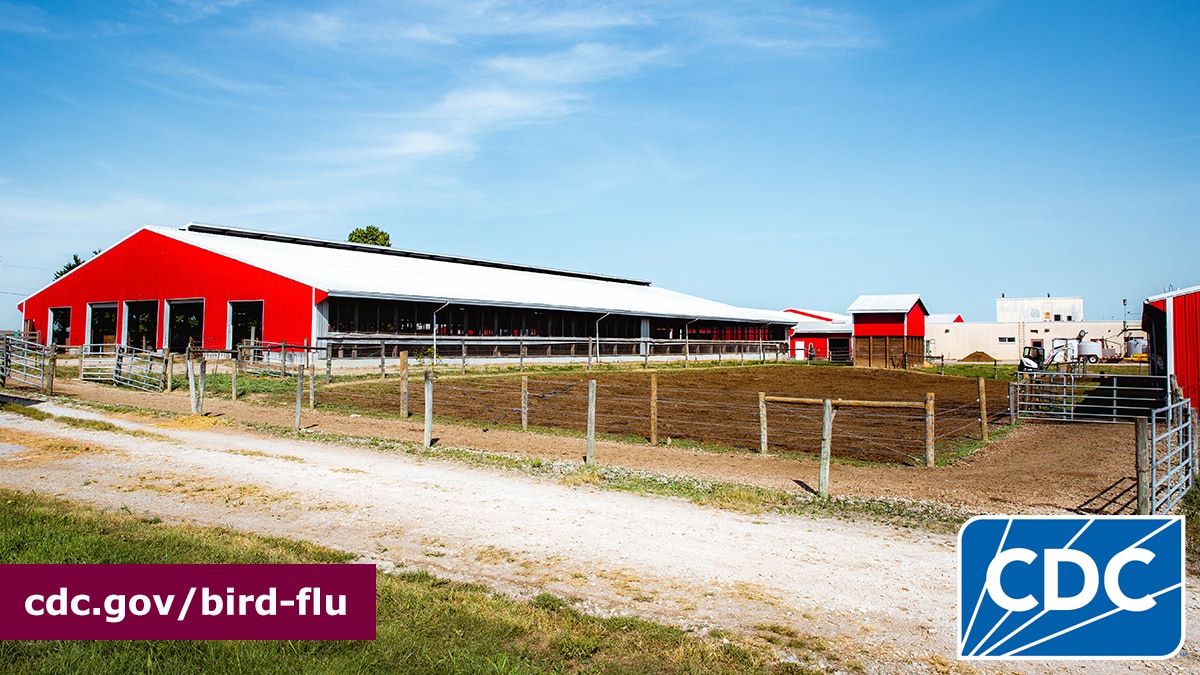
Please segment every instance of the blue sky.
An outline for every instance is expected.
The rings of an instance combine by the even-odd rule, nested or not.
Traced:
[[[958,312],[973,320],[993,320],[996,296],[1083,295],[1087,319],[1121,318],[1121,298],[1139,301],[1171,285],[1200,285],[1200,4],[1192,2],[793,2],[714,0],[659,2],[284,2],[248,0],[24,3],[0,2],[0,328],[18,327],[17,301],[45,285],[71,254],[107,247],[144,224],[178,227],[196,221],[338,239],[365,224],[387,230],[398,247],[643,278],[668,288],[745,306],[843,310],[861,293],[919,292],[932,312]]]

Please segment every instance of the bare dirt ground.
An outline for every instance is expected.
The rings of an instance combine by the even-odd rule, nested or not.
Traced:
[[[1016,672],[1200,672],[1200,633],[1192,622],[1184,654],[1165,663],[955,663],[956,562],[954,537],[873,524],[776,515],[745,515],[698,507],[684,501],[605,491],[499,469],[475,467],[357,445],[318,443],[252,433],[223,419],[291,427],[293,410],[209,400],[207,419],[158,420],[136,415],[104,416],[122,426],[156,434],[150,437],[86,430],[0,413],[0,484],[164,518],[311,540],[358,553],[385,566],[428,569],[442,576],[481,583],[519,598],[554,592],[588,612],[633,614],[695,629],[723,628],[754,636],[756,625],[775,624],[827,639],[839,661],[816,664],[849,671],[854,661],[873,673]],[[1131,475],[1131,429],[1121,426],[1027,426],[955,466],[934,469],[835,464],[831,482],[835,494],[934,500],[980,513],[1059,513],[1086,508]],[[801,491],[816,484],[817,465],[810,460],[600,442],[598,463]],[[440,444],[579,461],[585,445],[582,439],[441,425],[434,428]],[[60,380],[66,399],[40,405],[59,416],[101,416],[85,409],[67,408],[71,397],[180,412],[189,410],[186,395],[152,395]],[[304,410],[302,425],[310,431],[420,441],[419,423]],[[1200,596],[1188,591],[1189,614],[1200,606]]]
[[[1133,506],[1133,425],[1025,425],[964,460],[946,467],[878,466],[838,463],[831,468],[830,490],[833,495],[894,498],[934,501],[976,513],[1038,513],[1071,512],[1128,513]],[[748,453],[716,453],[672,446],[603,442],[596,443],[597,463],[661,473],[798,491],[810,491],[816,488],[819,464],[809,457]],[[584,439],[515,432],[496,428],[435,425],[435,435],[442,445],[497,451],[554,460],[578,461],[585,453]],[[303,409],[301,426],[310,431],[421,442],[424,428],[418,416],[406,421]],[[55,386],[62,395],[122,405],[184,413],[190,410],[186,393],[150,394],[89,383],[60,380]],[[292,427],[295,408],[268,407],[247,402],[206,399],[205,413],[249,423]]]
[[[771,396],[923,403],[928,392],[935,395],[937,441],[940,453],[951,453],[956,440],[979,437],[978,385],[974,379],[880,369],[790,366],[673,370],[657,373],[657,435],[744,448],[759,447],[759,391]],[[587,376],[577,373],[536,373],[529,376],[529,424],[582,430],[586,424],[588,378],[598,380],[596,423],[598,432],[649,438],[651,374],[642,372],[598,372]],[[833,456],[880,462],[924,461],[924,410],[885,410],[848,407],[839,409],[834,427]],[[439,378],[434,395],[436,414],[500,425],[520,425],[520,380],[514,377],[467,378]],[[768,403],[770,446],[776,454],[811,453],[820,443],[821,417],[819,406],[772,403]],[[340,383],[318,392],[318,402],[351,404],[366,410],[397,411],[401,397],[399,379]],[[988,415],[992,424],[1007,420],[1007,383],[986,381]],[[411,385],[413,411],[423,412],[419,381]]]

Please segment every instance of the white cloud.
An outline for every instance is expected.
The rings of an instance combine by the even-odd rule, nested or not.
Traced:
[[[0,32],[15,33],[31,35],[41,35],[49,33],[47,26],[47,16],[45,11],[33,5],[4,2],[0,2]]]
[[[585,83],[632,75],[649,65],[661,62],[667,53],[667,49],[647,50],[631,50],[611,45],[587,42],[576,45],[569,50],[538,56],[500,56],[487,61],[487,68],[492,71],[510,76],[519,80],[563,84]]]

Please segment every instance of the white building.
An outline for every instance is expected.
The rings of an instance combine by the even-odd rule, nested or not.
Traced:
[[[1124,355],[1124,341],[1131,332],[1123,332],[1122,321],[1084,321],[1083,299],[1079,297],[1013,298],[1000,297],[996,300],[997,318],[996,322],[966,322],[947,320],[951,315],[931,315],[926,324],[927,354],[944,356],[947,360],[958,360],[976,352],[982,352],[1000,361],[1016,361],[1026,346],[1052,348],[1056,339],[1076,339],[1083,333],[1086,341],[1104,341],[1120,355]],[[1138,336],[1144,335],[1139,329],[1131,333]]]
[[[1007,298],[1002,296],[996,300],[996,322],[1001,323],[1009,322],[1013,323],[1022,322],[1026,323],[1045,322],[1084,322],[1083,297],[1048,297],[1043,298]]]

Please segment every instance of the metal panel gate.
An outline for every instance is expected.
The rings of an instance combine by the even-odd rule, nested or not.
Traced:
[[[165,383],[166,363],[164,353],[146,350],[124,345],[83,345],[81,380],[109,382],[148,391],[162,391]]]
[[[0,361],[0,379],[6,387],[11,380],[38,389],[46,389],[49,375],[47,370],[50,358],[50,349],[35,342],[29,341],[14,335],[5,335],[3,339],[3,357]]]
[[[1127,422],[1134,418],[1148,415],[1151,410],[1166,404],[1167,378],[1150,376],[1043,372],[1019,372],[1014,387],[1013,411],[1018,420],[1065,422]]]
[[[1192,467],[1195,435],[1192,420],[1190,400],[1184,399],[1153,411],[1149,419],[1149,434],[1151,501],[1151,514],[1158,514],[1170,512],[1193,484]]]

